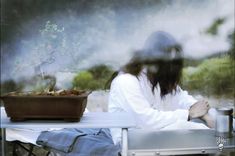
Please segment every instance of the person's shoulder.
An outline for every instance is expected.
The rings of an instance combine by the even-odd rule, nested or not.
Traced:
[[[130,81],[137,80],[137,77],[134,75],[128,73],[124,73],[119,75],[115,78],[117,81]]]
[[[132,84],[138,82],[138,81],[137,77],[131,74],[127,73],[121,73],[123,74],[119,74],[114,80],[114,83],[117,84],[125,85],[126,84]]]

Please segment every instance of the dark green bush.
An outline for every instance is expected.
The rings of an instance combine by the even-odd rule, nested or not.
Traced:
[[[217,35],[218,34],[218,30],[221,25],[226,21],[226,18],[222,17],[220,18],[218,18],[214,20],[214,21],[209,28],[206,29],[206,33],[213,35]]]
[[[87,70],[94,76],[95,79],[107,79],[107,77],[111,76],[113,72],[113,69],[112,71],[111,67],[101,64],[101,65],[94,66]]]
[[[94,80],[92,74],[90,72],[86,71],[83,71],[81,72],[74,78],[73,83],[73,87],[77,89],[83,89],[81,90],[87,89],[91,89],[96,88],[91,85],[91,83],[92,85]]]
[[[229,43],[230,41],[230,47],[229,54],[231,57],[231,58],[235,60],[235,29],[228,37]]]
[[[73,88],[75,88],[85,90],[93,90],[104,89],[104,87],[106,83],[111,76],[113,72],[113,70],[109,67],[105,65],[100,65],[92,67],[86,71],[83,71],[77,74],[73,81]]]
[[[18,86],[14,80],[7,80],[1,83],[1,95],[2,95],[6,94],[10,92],[17,91],[22,88],[22,86]]]

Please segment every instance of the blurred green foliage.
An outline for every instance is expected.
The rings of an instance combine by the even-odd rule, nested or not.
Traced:
[[[182,86],[184,88],[191,91],[200,92],[200,93],[208,96],[210,95],[214,95],[232,97],[234,96],[234,88],[235,84],[234,77],[235,72],[234,69],[235,61],[233,60],[227,55],[227,56],[208,59],[204,61],[196,67],[186,67],[183,69]]]
[[[53,91],[56,83],[56,79],[55,77],[50,75],[46,75],[43,77],[40,75],[36,75],[32,77],[31,78],[20,81],[20,84],[23,84],[24,88],[23,86],[23,91],[30,92],[30,91],[37,92],[44,92]]]
[[[37,75],[27,78],[15,80],[12,79],[4,81],[1,84],[1,95],[3,95],[12,92],[32,92],[30,91],[39,92],[44,92],[51,91],[55,89],[56,79],[55,77],[50,75],[46,75],[43,77],[40,75]]]
[[[1,86],[1,95],[7,94],[7,93],[11,92],[16,91],[22,88],[22,86],[18,84],[13,80],[11,79],[12,80],[7,80],[2,83]]]
[[[206,33],[213,35],[217,35],[219,27],[224,23],[226,19],[224,18],[217,18],[217,20],[216,18],[210,27],[206,29]]]
[[[90,68],[86,71],[79,72],[75,77],[72,84],[73,84],[73,88],[77,89],[88,90],[95,90],[104,89],[104,87],[106,83],[111,76],[114,71],[113,71],[111,67],[104,65],[98,65]]]
[[[229,53],[231,57],[231,58],[235,60],[235,29],[228,37],[229,43],[230,41],[230,47],[231,45],[229,52]]]
[[[94,66],[87,70],[94,76],[95,79],[107,79],[107,76],[109,76],[113,73],[113,69],[112,71],[111,67],[101,64],[101,65]]]
[[[73,87],[77,89],[81,89],[83,90],[90,89],[94,89],[97,87],[92,83],[94,83],[94,79],[91,73],[87,71],[83,71],[81,72],[74,78],[73,83]]]

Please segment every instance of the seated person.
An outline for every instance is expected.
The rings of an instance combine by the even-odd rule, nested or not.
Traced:
[[[207,101],[198,101],[188,94],[188,92],[181,89],[179,85],[183,66],[183,62],[181,46],[179,44],[171,35],[165,32],[160,31],[158,32],[154,32],[146,41],[143,49],[136,52],[134,56],[129,63],[122,68],[119,72],[116,72],[108,83],[111,82],[109,100],[109,112],[128,112],[136,119],[138,128],[145,129],[163,130],[168,129],[205,129],[209,127],[213,127],[213,121],[208,113],[209,105]],[[120,143],[121,139],[121,133],[120,129],[111,129],[111,132],[114,143]],[[199,123],[191,122],[189,121],[196,118],[199,118],[205,121],[207,125]]]

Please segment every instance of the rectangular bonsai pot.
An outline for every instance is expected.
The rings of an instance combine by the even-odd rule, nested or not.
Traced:
[[[11,120],[12,121],[21,121],[29,119],[58,119],[68,121],[79,121],[82,116],[87,104],[87,98],[89,94],[90,93],[82,93],[84,94],[73,96],[48,96],[44,95],[40,96],[36,95],[37,96],[5,96],[1,97],[3,101],[8,118],[9,116]]]

